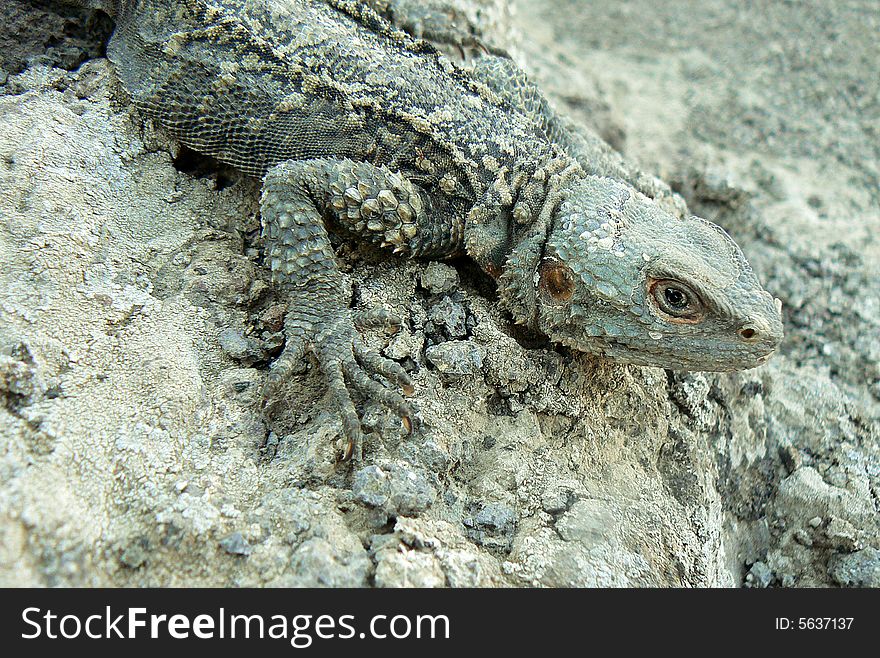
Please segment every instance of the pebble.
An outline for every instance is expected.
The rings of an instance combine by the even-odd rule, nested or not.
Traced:
[[[462,304],[456,302],[447,296],[439,303],[435,305],[430,309],[428,317],[429,321],[437,328],[441,329],[446,337],[453,339],[462,338],[467,336],[466,312]]]
[[[228,553],[234,555],[247,556],[253,551],[250,545],[239,532],[235,532],[219,540],[219,545]]]
[[[448,292],[457,287],[459,283],[459,279],[457,271],[452,267],[444,264],[435,262],[430,264],[421,275],[420,280],[422,287],[434,294],[439,294]]]
[[[448,341],[427,348],[425,354],[428,361],[441,373],[445,375],[460,376],[473,375],[481,371],[486,351],[480,346],[470,341]]]
[[[390,516],[415,516],[427,510],[433,503],[437,495],[436,491],[423,475],[404,462],[392,462],[382,466],[372,465],[363,468],[355,473],[352,490],[355,499],[362,503],[371,507],[380,508]]]

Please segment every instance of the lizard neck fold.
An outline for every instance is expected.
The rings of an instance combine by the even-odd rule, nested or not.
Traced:
[[[572,182],[583,178],[585,172],[573,159],[557,153],[553,158],[546,160],[542,168],[538,168],[520,188],[511,212],[513,221],[509,231],[512,246],[505,261],[503,272],[498,279],[499,293],[503,303],[518,323],[534,328],[538,326],[538,301],[539,267],[545,252],[546,243],[553,228],[553,219]]]
[[[543,248],[543,242],[538,240],[538,236],[534,236],[532,240],[522,242],[513,249],[508,258],[503,271],[497,280],[500,302],[512,315],[516,323],[527,326],[533,329],[537,328],[537,313],[536,284],[535,277]]]
[[[511,167],[500,167],[495,177],[468,214],[465,229],[465,244],[467,252],[486,272],[495,277],[509,266],[509,257],[523,241],[528,241],[537,235],[546,238],[554,212],[564,198],[572,179],[583,177],[584,173],[579,164],[566,154],[552,148],[546,155],[538,159],[520,162]]]

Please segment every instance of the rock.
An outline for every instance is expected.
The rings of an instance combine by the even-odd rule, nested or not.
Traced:
[[[428,316],[431,326],[426,326],[426,331],[429,335],[438,331],[447,339],[461,339],[467,335],[467,318],[465,308],[459,303],[453,301],[451,297],[447,296],[438,303],[431,307]]]
[[[829,522],[825,532],[831,546],[839,550],[846,551],[855,551],[862,548],[861,535],[863,534],[855,528],[848,520],[832,517]]]
[[[380,587],[391,588],[414,587],[442,587],[447,583],[440,563],[434,554],[410,549],[403,546],[395,546],[384,549],[378,553],[375,577],[375,586]]]
[[[514,508],[504,503],[488,503],[477,505],[473,515],[464,518],[464,524],[467,529],[467,536],[480,545],[498,550],[509,551],[512,545],[514,532],[516,528],[517,516]]]
[[[150,541],[146,538],[141,538],[129,544],[122,552],[120,558],[121,563],[130,569],[138,569],[146,563],[150,555]]]
[[[424,476],[405,462],[394,462],[380,466],[375,465],[362,468],[355,473],[352,488],[352,492],[356,500],[371,507],[379,508],[393,518],[399,515],[414,516],[426,511],[435,500],[437,493]]]
[[[813,467],[802,467],[781,482],[773,506],[773,512],[788,519],[800,521],[804,525],[809,525],[811,519],[817,516],[824,517],[836,517],[841,520],[859,526],[877,523],[876,513],[871,502],[846,489],[834,486],[826,482]]]
[[[829,573],[834,581],[841,586],[854,587],[867,587],[876,588],[880,587],[880,550],[873,548],[866,548],[855,553],[834,556],[831,560],[829,566]]]
[[[421,286],[433,294],[437,295],[450,292],[458,286],[459,282],[459,277],[458,273],[454,268],[442,263],[433,262],[429,264],[421,274],[420,277]]]
[[[315,537],[302,543],[295,552],[290,566],[292,571],[278,585],[290,587],[322,587],[343,588],[362,587],[367,584],[367,577],[371,569],[371,563],[365,550],[360,546],[350,542],[342,546],[331,544],[327,539]]]
[[[227,536],[220,540],[219,545],[228,553],[234,555],[247,556],[253,551],[249,544],[238,531]]]
[[[784,445],[780,447],[779,453],[783,463],[788,471],[790,473],[798,469],[802,465],[803,461],[801,454],[793,445]]]
[[[449,341],[426,348],[425,355],[427,359],[441,374],[456,377],[477,375],[482,368],[485,351],[482,347],[471,341]]]
[[[760,588],[765,588],[769,586],[773,578],[772,572],[766,564],[760,561],[753,564],[746,575],[745,584],[747,587]]]
[[[226,328],[219,334],[218,339],[222,350],[235,360],[244,360],[250,354],[250,346],[247,340],[239,333],[231,328]]]
[[[51,10],[47,8],[35,7],[34,3],[23,0],[5,0],[0,16],[4,28],[0,32],[0,50],[3,54],[0,60],[0,84],[5,83],[6,74],[18,74],[28,65],[42,64],[74,70],[88,58],[100,56],[103,44],[110,35],[112,24],[107,18],[89,10],[62,5]]]

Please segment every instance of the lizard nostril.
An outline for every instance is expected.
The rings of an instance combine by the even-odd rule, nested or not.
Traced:
[[[738,332],[741,337],[746,340],[753,340],[757,338],[757,334],[756,330],[752,328],[747,327],[739,330]]]

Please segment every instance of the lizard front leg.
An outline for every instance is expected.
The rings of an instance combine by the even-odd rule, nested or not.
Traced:
[[[310,350],[315,354],[328,387],[340,410],[347,446],[344,458],[361,458],[362,428],[350,394],[352,389],[387,406],[400,415],[408,431],[412,431],[411,408],[398,393],[370,376],[375,374],[388,383],[397,385],[406,393],[412,393],[411,380],[400,365],[366,349],[355,326],[358,318],[349,307],[350,291],[337,266],[324,221],[325,217],[349,233],[359,235],[408,255],[437,250],[438,242],[429,231],[419,229],[428,225],[420,189],[404,178],[382,167],[345,160],[288,161],[271,168],[265,177],[261,204],[266,256],[275,285],[290,298],[285,324],[286,347],[272,368],[271,383],[285,379]],[[393,324],[394,319],[385,317],[384,324]],[[377,318],[364,318],[367,323]]]

